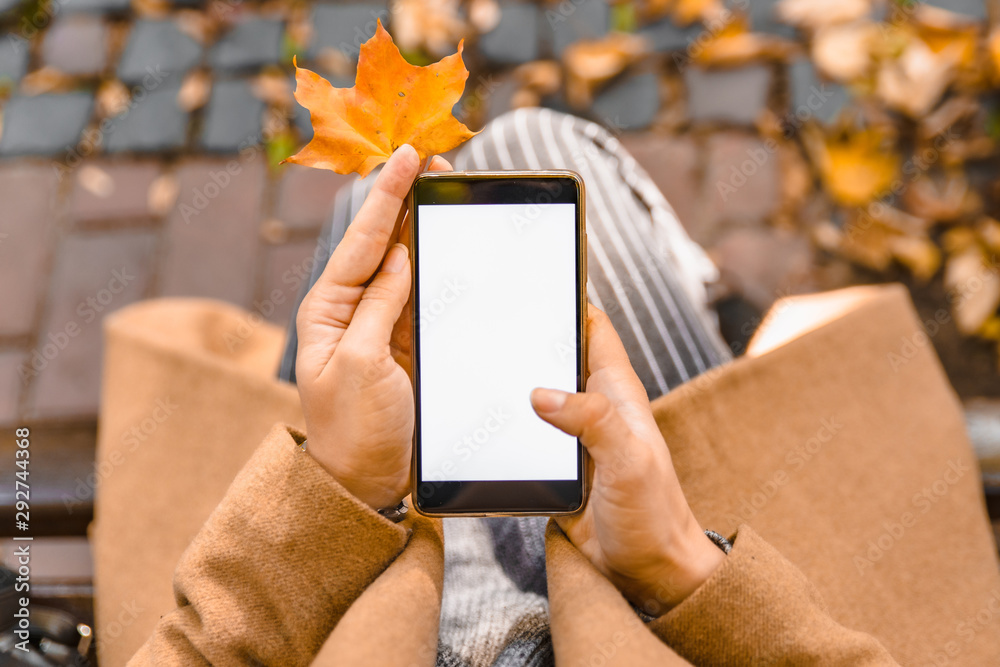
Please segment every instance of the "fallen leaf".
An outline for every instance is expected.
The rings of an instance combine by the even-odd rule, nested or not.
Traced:
[[[637,0],[636,5],[637,12],[643,19],[650,20],[668,17],[678,26],[685,27],[697,21],[708,22],[726,15],[727,11],[721,0]]]
[[[355,86],[348,88],[336,88],[314,72],[296,66],[296,100],[311,112],[314,135],[308,145],[286,161],[312,167],[329,169],[342,174],[356,172],[363,177],[388,158],[396,148],[407,143],[415,148],[421,159],[453,149],[475,135],[451,113],[462,94],[468,74],[462,60],[463,43],[459,43],[457,52],[436,63],[422,67],[408,64],[378,20],[376,34],[361,46]]]
[[[115,187],[114,180],[108,172],[100,167],[93,164],[86,164],[80,168],[78,176],[78,181],[82,187],[96,197],[103,199],[107,199],[114,193]]]
[[[262,72],[251,81],[251,89],[254,96],[270,106],[288,111],[292,109],[294,100],[291,85],[285,73],[281,69],[273,68]]]
[[[869,15],[872,9],[871,0],[781,0],[775,7],[776,13],[780,20],[795,26],[814,30],[830,25],[858,20]]]
[[[562,68],[558,62],[550,60],[543,60],[526,63],[518,67],[513,71],[513,75],[522,86],[542,96],[550,95],[558,91],[562,83]]]
[[[965,52],[965,46],[961,43],[951,43],[936,51],[919,36],[908,36],[899,57],[881,59],[877,73],[876,93],[889,107],[902,112],[913,118],[919,118],[927,114],[932,109],[955,78],[957,70]]]
[[[936,221],[951,222],[961,218],[977,214],[983,205],[978,194],[970,188],[964,173],[955,170],[944,176],[938,174],[921,176],[909,184],[903,195],[903,202],[909,210]]]
[[[59,92],[66,92],[72,90],[78,86],[77,79],[50,66],[44,66],[39,69],[29,73],[22,78],[20,84],[21,92],[30,96],[46,93]]]
[[[741,15],[735,15],[720,30],[707,30],[708,39],[699,38],[691,52],[692,60],[705,66],[737,66],[746,64],[751,61],[763,59],[782,60],[786,59],[798,48],[794,43],[778,38],[751,32],[748,18]]]
[[[980,238],[990,251],[994,253],[1000,253],[1000,222],[988,216],[982,218],[976,225],[975,229]]]
[[[413,52],[423,50],[435,56],[446,55],[454,43],[465,37],[468,30],[466,22],[459,17],[459,0],[396,0],[390,4],[392,18],[391,23],[395,43],[404,52]]]
[[[862,206],[888,191],[898,171],[899,157],[889,144],[888,139],[882,131],[873,128],[863,130],[837,132],[820,136],[806,144],[812,151],[812,156],[828,192],[838,203],[849,206]],[[820,130],[812,130],[818,134]]]
[[[990,266],[979,247],[972,246],[956,255],[949,257],[945,267],[944,284],[951,297],[952,310],[957,327],[962,334],[973,335],[995,314],[1000,303],[1000,274],[995,266]]]
[[[578,41],[569,46],[564,52],[563,59],[567,74],[566,81],[566,97],[572,107],[585,108],[590,105],[593,93],[597,86],[619,74],[649,51],[648,42],[640,36],[623,33],[611,33],[601,39],[589,41]]]
[[[888,239],[889,249],[897,260],[908,268],[918,282],[927,283],[937,272],[941,264],[941,253],[938,247],[928,237],[919,237],[899,235]]]
[[[500,8],[496,0],[470,0],[468,7],[468,13],[469,21],[472,26],[479,34],[483,34],[492,31],[498,24],[501,18],[501,13]]]
[[[151,183],[147,192],[147,204],[151,213],[156,216],[164,216],[171,210],[176,200],[179,193],[179,184],[176,177],[172,174],[162,174]]]
[[[106,118],[116,116],[122,113],[129,107],[131,100],[128,87],[116,79],[102,82],[99,86],[95,96],[96,106],[99,117]]]
[[[212,85],[212,76],[207,70],[195,70],[186,76],[177,93],[177,104],[184,111],[191,112],[204,106],[209,98]]]
[[[851,22],[820,27],[814,35],[811,44],[811,54],[814,63],[821,72],[838,81],[849,82],[866,76],[872,67],[872,46],[879,36],[879,28],[869,21]]]

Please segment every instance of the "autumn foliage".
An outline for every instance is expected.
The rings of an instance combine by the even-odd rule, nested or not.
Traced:
[[[413,146],[422,159],[453,149],[476,134],[454,117],[452,110],[462,95],[469,72],[463,62],[461,41],[456,53],[428,66],[414,66],[404,59],[379,20],[375,35],[361,46],[355,85],[350,88],[336,88],[316,73],[296,66],[296,100],[310,111],[314,135],[311,142],[286,161],[306,166],[331,170],[343,174],[356,172],[363,177],[389,158],[394,150],[405,143]]]

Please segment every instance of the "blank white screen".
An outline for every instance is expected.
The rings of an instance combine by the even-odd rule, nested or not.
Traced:
[[[420,391],[421,481],[573,480],[577,478],[577,440],[542,421],[531,408],[530,391],[538,386],[576,391],[577,370],[576,309],[576,213],[574,204],[491,204],[487,205],[419,205],[417,233],[417,267]]]

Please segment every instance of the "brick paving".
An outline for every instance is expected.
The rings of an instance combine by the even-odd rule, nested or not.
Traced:
[[[0,0],[0,279],[7,288],[0,293],[0,426],[28,420],[93,422],[97,407],[100,365],[100,318],[140,298],[200,295],[259,310],[271,321],[285,325],[313,244],[331,211],[335,191],[350,179],[333,173],[276,164],[278,158],[310,138],[308,113],[272,84],[292,78],[291,55],[341,86],[350,85],[358,46],[374,31],[376,17],[393,26],[385,4],[364,1],[249,4],[235,0],[136,2],[125,0],[66,0],[64,11],[48,11],[12,0]],[[650,44],[653,54],[595,93],[591,108],[577,111],[606,124],[650,172],[694,238],[711,249],[730,281],[762,309],[778,294],[834,286],[813,274],[815,252],[807,241],[770,226],[782,203],[780,164],[757,132],[761,117],[787,118],[805,104],[815,121],[832,123],[850,96],[843,88],[822,80],[806,59],[751,64],[730,69],[700,69],[687,58],[705,25],[678,26],[667,18],[637,28]],[[499,22],[466,43],[466,60],[472,71],[460,117],[474,127],[524,101],[522,62],[561,56],[574,41],[604,37],[620,20],[604,1],[564,3],[558,8],[501,0]],[[761,0],[750,7],[754,31],[794,39],[796,31],[772,18],[773,0]],[[89,321],[88,299],[99,299],[122,268],[136,277]],[[542,90],[536,99],[560,109],[569,108],[561,93]],[[975,17],[977,2],[943,2]],[[71,324],[79,329],[64,348],[58,347]],[[41,353],[58,348],[51,360]]]

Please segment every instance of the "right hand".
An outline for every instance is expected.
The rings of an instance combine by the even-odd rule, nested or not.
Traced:
[[[411,315],[407,306],[411,279],[408,253],[403,225],[406,196],[420,168],[417,152],[407,145],[397,149],[384,166],[371,191],[321,275],[300,304],[296,322],[299,339],[296,364],[297,383],[307,428],[307,452],[351,493],[374,509],[396,506],[409,491],[412,441],[414,428],[414,399],[409,373],[409,335]],[[443,158],[434,157],[430,170],[451,170]]]
[[[655,616],[678,604],[706,580],[725,557],[721,550],[706,537],[688,504],[673,467],[670,454],[654,418],[644,388],[632,368],[626,352],[607,315],[589,305],[587,326],[589,375],[585,393],[569,393],[552,389],[535,389],[531,400],[539,417],[565,432],[578,438],[590,453],[593,481],[584,511],[555,519],[572,543],[633,602]]]

